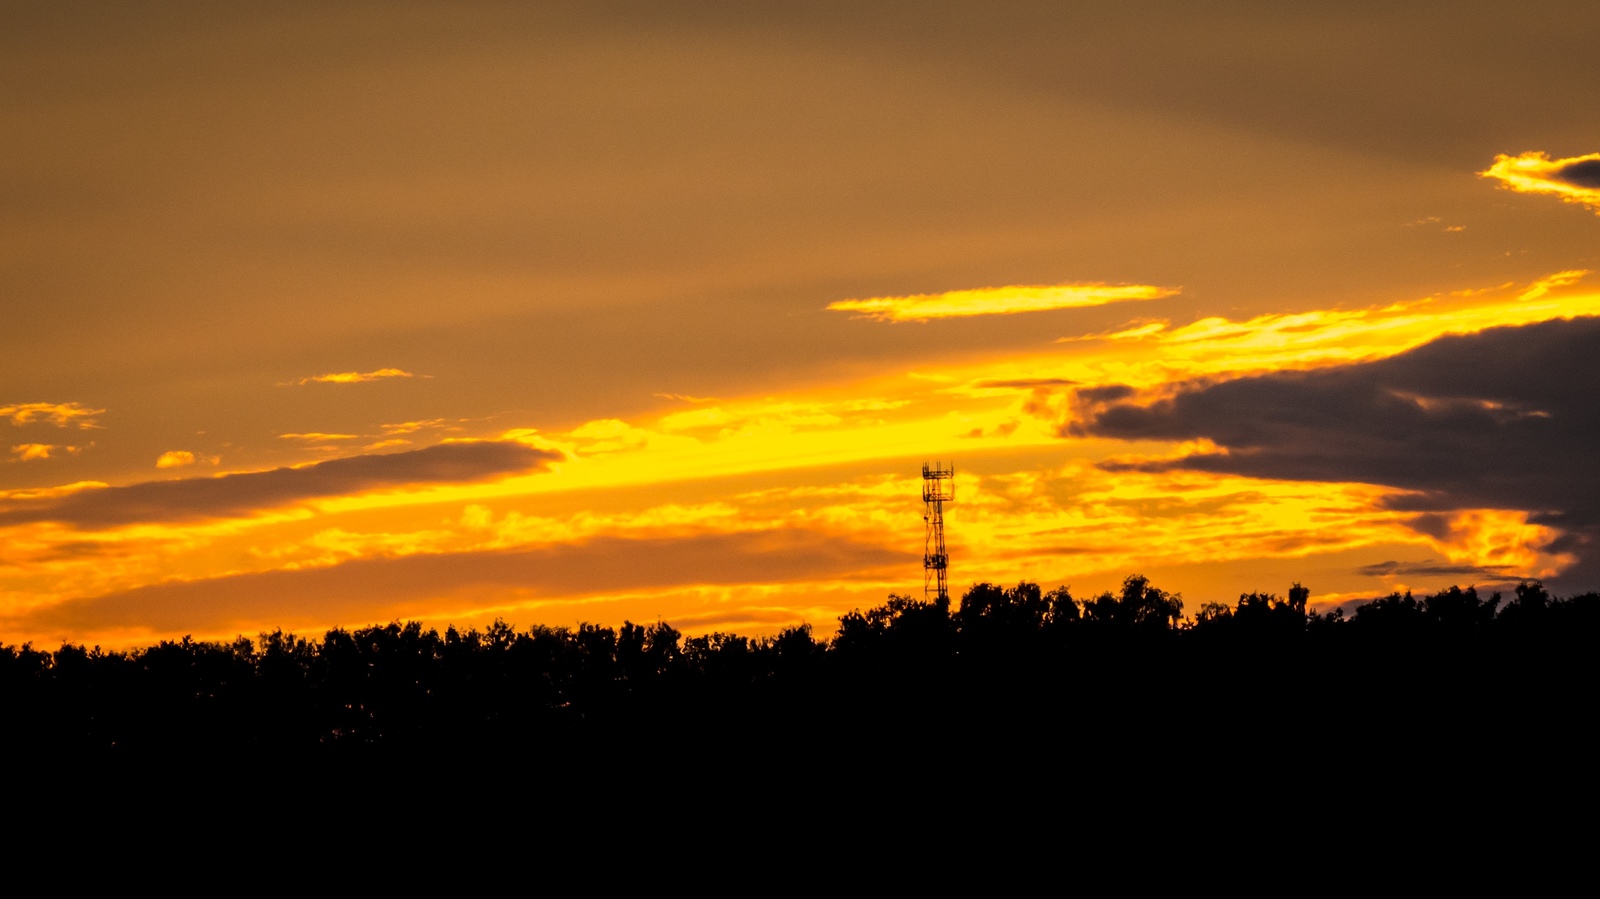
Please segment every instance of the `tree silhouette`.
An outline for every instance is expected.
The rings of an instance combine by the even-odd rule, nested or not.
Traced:
[[[1163,631],[1175,628],[1182,613],[1183,602],[1180,594],[1171,594],[1154,587],[1144,576],[1135,574],[1125,578],[1119,594],[1106,592],[1085,602],[1083,612],[1085,620],[1095,625],[1122,630],[1142,629]]]
[[[516,628],[500,619],[481,629],[437,631],[412,622],[330,630],[316,640],[278,630],[225,643],[178,639],[127,653],[66,644],[53,651],[0,645],[0,703],[9,747],[21,758],[79,758],[476,759],[493,752],[549,766],[736,765],[753,758],[790,759],[867,753],[902,760],[932,747],[979,768],[1069,752],[1085,772],[1129,757],[1168,764],[1152,747],[1200,747],[1250,759],[1304,745],[1357,757],[1377,743],[1428,754],[1446,746],[1479,746],[1512,753],[1529,747],[1583,746],[1596,683],[1594,641],[1600,633],[1600,594],[1555,598],[1537,581],[1518,584],[1510,601],[1456,586],[1423,596],[1400,592],[1328,614],[1309,609],[1309,590],[1296,582],[1283,598],[1265,590],[1241,593],[1235,603],[1205,602],[1185,621],[1182,598],[1131,574],[1119,588],[1079,603],[1065,586],[972,584],[957,605],[891,594],[883,605],[844,614],[831,640],[800,624],[760,638],[719,632],[687,637],[668,623]]]

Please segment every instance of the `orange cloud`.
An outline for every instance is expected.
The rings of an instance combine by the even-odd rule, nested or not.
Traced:
[[[12,447],[12,453],[18,456],[19,461],[24,461],[48,459],[58,450],[73,454],[80,452],[80,447],[32,443],[26,443]]]
[[[1540,567],[1550,559],[1547,548],[1557,536],[1553,529],[1530,521],[1530,514],[1524,511],[1501,509],[1471,509],[1442,516],[1445,521],[1435,542],[1451,562],[1493,569],[1509,569],[1549,577],[1557,572]],[[1570,564],[1574,559],[1567,557],[1558,560]]]
[[[1546,153],[1535,151],[1514,156],[1498,155],[1490,168],[1478,174],[1482,177],[1499,180],[1501,187],[1519,192],[1556,194],[1565,202],[1584,205],[1600,214],[1600,153],[1552,160]]]
[[[189,451],[168,451],[160,455],[156,462],[157,469],[167,469],[183,467],[202,462],[214,465],[220,463],[220,457],[199,455]]]
[[[397,368],[384,368],[369,372],[340,372],[302,378],[295,382],[300,385],[305,385],[311,383],[356,383],[395,378],[411,378],[420,376]]]
[[[861,316],[881,321],[925,321],[936,318],[1022,313],[1097,306],[1126,301],[1161,299],[1179,294],[1179,289],[1140,285],[1108,285],[1101,283],[1076,283],[1048,286],[1009,286],[906,296],[843,300],[829,303],[828,310],[860,312]]]
[[[345,440],[356,439],[361,435],[331,433],[307,432],[305,433],[286,433],[278,435],[280,439],[291,439],[318,442],[334,440]]]
[[[94,416],[105,413],[105,409],[94,409],[75,402],[61,404],[49,403],[29,403],[0,406],[0,417],[9,417],[14,425],[22,425],[39,421],[49,422],[59,427],[75,425],[81,429],[88,429],[97,427]]]

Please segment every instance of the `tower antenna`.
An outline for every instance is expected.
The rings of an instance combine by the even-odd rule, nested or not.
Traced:
[[[925,597],[934,596],[941,602],[948,602],[948,556],[945,544],[943,509],[945,503],[953,500],[953,463],[924,463],[922,468],[923,484],[922,494],[925,505],[925,549],[924,558],[925,580]]]

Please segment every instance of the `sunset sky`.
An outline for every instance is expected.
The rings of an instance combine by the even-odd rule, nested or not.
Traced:
[[[1600,5],[1590,2],[1446,3],[341,3],[0,3],[0,641],[115,645],[388,622],[554,624],[668,621],[686,632],[768,633],[803,621],[828,634],[840,613],[923,591],[920,465],[948,459],[958,471],[948,518],[952,588],[1027,579],[1090,596],[1137,572],[1197,605],[1304,583],[1322,608],[1397,591],[1541,578],[1559,594],[1600,588]]]

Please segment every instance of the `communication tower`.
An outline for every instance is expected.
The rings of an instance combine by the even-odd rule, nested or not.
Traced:
[[[948,569],[948,556],[945,544],[943,509],[945,503],[953,500],[953,463],[924,463],[922,468],[923,484],[922,494],[925,505],[925,551],[924,558],[925,580],[925,597],[936,596],[939,601],[948,601],[947,573]]]

